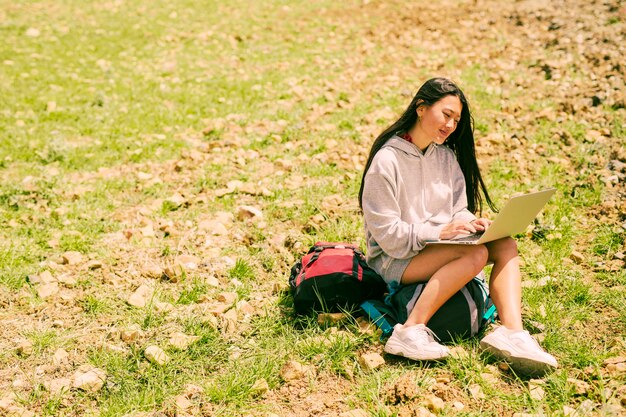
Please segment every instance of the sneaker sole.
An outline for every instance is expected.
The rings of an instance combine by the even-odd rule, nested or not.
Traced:
[[[498,349],[486,342],[482,341],[480,343],[481,348],[495,357],[505,361],[510,364],[510,365],[514,370],[529,376],[540,376],[557,368],[553,366],[554,365],[528,358],[513,356],[509,351]]]
[[[406,353],[407,350],[405,346],[401,345],[391,344],[387,343],[384,348],[384,351],[387,353],[403,357],[414,360],[439,360],[446,359],[449,354],[441,355],[426,355],[418,357]]]

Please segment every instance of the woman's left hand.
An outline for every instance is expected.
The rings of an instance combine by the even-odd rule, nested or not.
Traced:
[[[484,218],[477,218],[479,219],[472,220],[470,223],[475,227],[477,231],[483,231],[485,230],[491,225],[492,221],[488,219]]]

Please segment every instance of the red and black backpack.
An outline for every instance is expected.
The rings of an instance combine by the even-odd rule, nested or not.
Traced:
[[[374,270],[367,265],[363,252],[355,245],[345,243],[317,242],[291,269],[289,282],[293,298],[295,311],[299,314],[306,314],[313,311],[334,312],[345,310],[349,311],[359,306],[363,301],[371,299],[381,299],[387,288],[386,283]]]

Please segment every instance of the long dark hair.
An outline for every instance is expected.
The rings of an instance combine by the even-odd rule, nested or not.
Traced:
[[[482,212],[483,202],[481,191],[489,207],[495,211],[495,207],[489,196],[485,185],[480,173],[476,158],[473,129],[474,123],[465,95],[453,82],[445,78],[432,78],[423,84],[405,111],[399,119],[380,134],[373,143],[364,171],[359,192],[359,204],[361,208],[365,177],[375,155],[391,137],[398,133],[406,133],[414,126],[418,119],[417,110],[418,106],[430,106],[446,96],[451,95],[458,97],[462,105],[460,120],[454,132],[446,139],[445,143],[455,154],[465,179],[468,208],[470,212],[474,213],[478,211]]]

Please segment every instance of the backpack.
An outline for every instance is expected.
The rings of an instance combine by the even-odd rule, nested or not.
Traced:
[[[442,343],[475,336],[488,324],[494,321],[497,315],[495,306],[489,297],[488,288],[482,273],[470,281],[441,306],[427,324]],[[368,300],[361,304],[361,308],[374,324],[382,330],[382,338],[390,336],[395,324],[405,322],[427,283],[423,282],[407,285],[391,284],[389,295],[383,300]]]
[[[357,246],[345,243],[317,242],[291,269],[289,283],[296,313],[301,314],[307,314],[313,311],[335,312],[355,309],[366,299],[381,300],[387,288],[386,284],[380,275],[367,265],[364,254]]]

